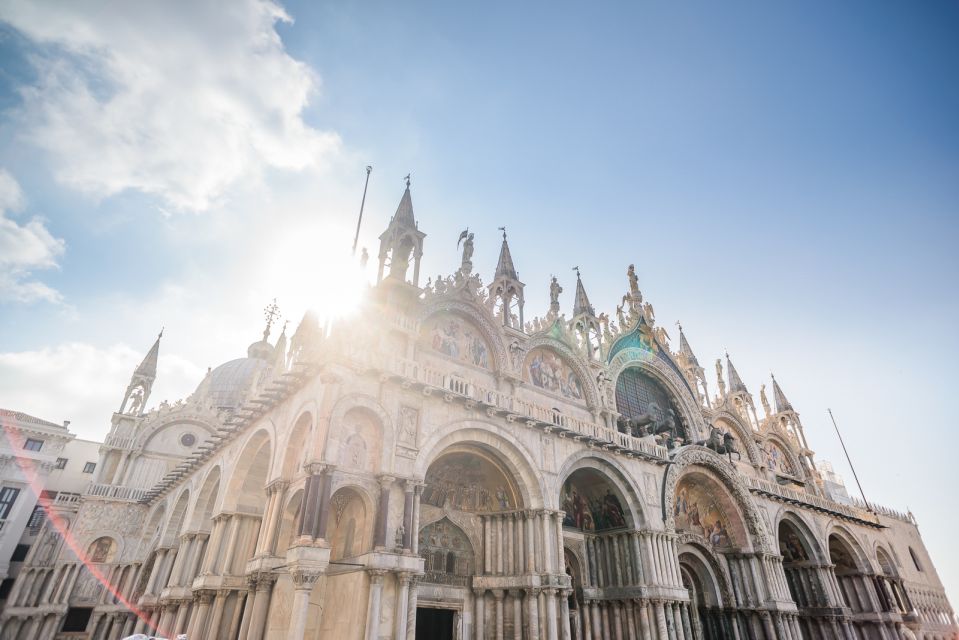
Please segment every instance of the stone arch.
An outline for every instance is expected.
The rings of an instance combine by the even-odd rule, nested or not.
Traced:
[[[325,535],[330,544],[330,561],[355,557],[372,550],[375,513],[374,504],[365,490],[354,485],[346,485],[333,492],[330,503],[331,512]]]
[[[313,428],[313,414],[307,411],[300,414],[293,424],[292,428],[289,432],[285,447],[276,452],[282,455],[282,459],[277,459],[280,477],[290,480],[300,472],[303,463],[307,462],[310,456],[309,449],[306,445]]]
[[[110,535],[105,535],[97,538],[88,544],[85,555],[84,563],[95,564],[104,564],[113,562],[119,555],[120,545],[117,539]]]
[[[490,349],[491,360],[489,369],[496,373],[502,372],[509,368],[508,360],[502,334],[500,329],[490,316],[490,312],[483,306],[464,300],[439,299],[427,306],[417,318],[420,327],[423,327],[428,319],[433,316],[444,313],[458,315],[465,318],[479,330]]]
[[[830,562],[838,567],[837,559],[832,551],[845,551],[852,563],[852,568],[862,573],[869,574],[874,573],[870,560],[853,534],[844,527],[833,523],[826,531],[826,547],[828,551]],[[838,545],[830,544],[834,541],[838,541]]]
[[[788,475],[804,481],[806,478],[805,470],[800,461],[794,449],[793,445],[780,435],[776,433],[769,433],[764,439],[764,444],[771,444],[780,450],[786,456],[789,466],[795,472],[791,473],[787,472],[783,475]],[[770,453],[768,448],[764,447],[764,457],[763,464],[775,472],[779,472],[771,466],[774,464],[770,457]]]
[[[703,600],[694,603],[693,607],[700,606],[712,608],[732,607],[736,605],[729,579],[724,570],[722,564],[712,551],[690,536],[680,535],[677,541],[679,563],[683,586],[688,589],[692,601],[695,588]]]
[[[679,482],[688,470],[699,468],[712,474],[716,482],[729,493],[745,528],[746,538],[743,543],[765,552],[772,552],[773,547],[758,510],[742,480],[735,474],[726,460],[705,447],[693,445],[681,448],[675,456],[664,477],[663,484],[662,516],[668,530],[675,531],[675,515],[676,489]]]
[[[217,465],[207,473],[197,494],[190,518],[190,530],[207,530],[212,529],[212,518],[219,493],[221,478],[221,467]]]
[[[791,527],[795,532],[806,556],[809,560],[819,564],[828,562],[828,557],[810,525],[806,521],[801,514],[789,509],[782,509],[774,521],[775,525],[774,529],[777,533],[777,545],[780,555],[783,555],[782,542],[778,533],[784,524]]]
[[[478,326],[473,317],[454,312],[439,311],[428,316],[421,321],[418,343],[423,350],[468,367],[474,367],[491,373],[497,370],[490,339],[486,332]],[[502,337],[498,335],[494,339],[501,342]]]
[[[648,375],[662,385],[675,401],[680,411],[680,417],[689,428],[691,441],[704,440],[708,435],[698,402],[688,387],[686,381],[671,367],[659,357],[649,357],[649,352],[635,347],[629,347],[618,352],[608,363],[608,376],[611,381],[609,386],[612,402],[615,407],[615,387],[620,376],[626,369],[635,368]]]
[[[223,497],[223,509],[252,513],[261,514],[265,505],[265,487],[270,474],[273,438],[267,429],[260,428],[248,437],[237,455],[236,462]]]
[[[140,546],[141,554],[158,544],[163,530],[164,520],[168,504],[164,501],[156,505],[148,516],[145,521],[145,527],[141,539]]]
[[[494,424],[472,420],[452,422],[435,431],[421,446],[419,454],[414,463],[413,476],[419,479],[425,478],[428,467],[448,449],[454,446],[475,446],[496,458],[516,481],[518,491],[526,508],[542,508],[547,506],[546,500],[547,492],[543,478],[535,470],[537,466],[532,455],[522,444],[506,430]]]
[[[477,572],[478,567],[473,545],[465,531],[448,517],[444,516],[438,520],[422,526],[418,533],[418,547],[420,555],[424,558],[424,582],[458,586],[469,586],[470,577]]]
[[[298,489],[287,499],[281,512],[279,527],[276,539],[276,554],[284,557],[287,549],[291,546],[295,539],[302,513],[302,505],[304,494],[304,489]]]
[[[637,530],[648,528],[649,521],[644,509],[644,499],[642,493],[636,486],[629,475],[613,457],[597,450],[584,450],[576,453],[565,461],[557,476],[560,480],[556,490],[559,494],[559,508],[565,511],[563,500],[563,490],[570,477],[579,470],[590,469],[603,475],[613,487],[626,511],[627,519],[627,525]]]
[[[712,422],[733,432],[737,439],[746,449],[745,454],[746,459],[753,465],[759,465],[764,464],[764,459],[755,442],[751,428],[743,422],[741,417],[725,410],[720,410],[713,415]]]
[[[205,416],[198,416],[193,413],[171,412],[173,413],[146,424],[146,428],[139,432],[135,438],[133,446],[138,450],[146,450],[151,441],[161,432],[170,427],[175,427],[179,425],[190,425],[204,431],[207,437],[215,433],[217,426],[213,421]],[[197,443],[203,440],[199,437]]]
[[[160,543],[163,546],[175,546],[183,529],[183,525],[190,500],[190,493],[189,489],[184,489],[173,503],[174,505],[169,518]]]
[[[536,349],[545,349],[556,353],[561,361],[571,369],[573,374],[578,378],[584,396],[582,400],[578,400],[566,397],[567,401],[578,402],[585,401],[588,409],[592,411],[601,409],[602,404],[597,386],[588,366],[579,354],[562,341],[548,335],[539,334],[533,337],[528,341],[523,358],[521,375],[525,381],[529,379],[530,356]],[[539,388],[534,383],[534,387]]]
[[[392,469],[392,457],[395,440],[395,426],[389,415],[380,403],[374,398],[365,394],[348,394],[337,401],[332,410],[330,420],[330,427],[326,435],[322,456],[323,461],[338,464],[346,441],[352,433],[347,429],[348,415],[355,411],[360,415],[367,414],[372,426],[378,429],[381,443],[375,460],[367,459],[378,472],[386,472]],[[364,438],[368,454],[371,443]]]

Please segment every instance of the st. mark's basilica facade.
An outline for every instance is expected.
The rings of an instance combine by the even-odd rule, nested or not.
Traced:
[[[524,292],[504,234],[496,271],[486,286],[472,268],[473,236],[464,233],[462,263],[453,275],[426,281],[420,271],[425,235],[415,222],[409,187],[380,239],[378,278],[358,315],[325,328],[309,313],[292,334],[269,343],[270,325],[245,356],[211,369],[191,397],[146,410],[156,373],[159,338],[131,379],[101,451],[95,480],[77,503],[53,505],[45,529],[29,553],[0,618],[0,637],[10,640],[68,638],[116,639],[137,632],[211,640],[314,639],[772,640],[957,638],[956,620],[912,516],[853,500],[817,466],[798,414],[774,379],[755,401],[728,358],[702,367],[681,329],[672,347],[629,266],[624,295],[612,316],[594,311],[577,272],[572,309],[560,308],[561,283],[549,282],[551,305],[543,317],[524,318]]]

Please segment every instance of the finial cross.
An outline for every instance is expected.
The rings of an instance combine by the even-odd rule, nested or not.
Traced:
[[[411,172],[406,175],[404,179],[406,183],[406,187],[409,188],[411,183]]]
[[[578,280],[580,277],[580,270],[578,266],[576,266],[571,269],[574,270],[576,272]]]
[[[267,336],[275,320],[281,316],[277,302],[275,297],[270,304],[264,309],[264,314],[266,321],[266,328],[265,333]]]

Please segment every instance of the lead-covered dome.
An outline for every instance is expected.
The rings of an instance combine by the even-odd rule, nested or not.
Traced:
[[[265,370],[269,365],[267,361],[260,358],[247,357],[232,360],[220,365],[209,372],[196,390],[195,396],[209,398],[212,405],[219,409],[234,410],[240,406]]]

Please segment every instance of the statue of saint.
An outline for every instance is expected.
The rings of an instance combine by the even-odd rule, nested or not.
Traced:
[[[723,376],[723,371],[721,359],[717,359],[715,364],[716,370],[719,389],[719,393],[720,397],[724,397],[726,394],[726,387]]]
[[[550,289],[550,311],[553,313],[558,313],[559,309],[559,295],[563,292],[563,288],[559,284],[556,277],[554,275],[551,280]]]
[[[768,417],[772,414],[770,404],[767,398],[765,390],[765,384],[762,384],[760,388],[760,397],[761,401],[766,417]]]
[[[635,272],[635,268],[633,264],[629,264],[627,273],[630,291],[630,298],[637,304],[642,302],[642,295],[638,286],[638,277]]]

